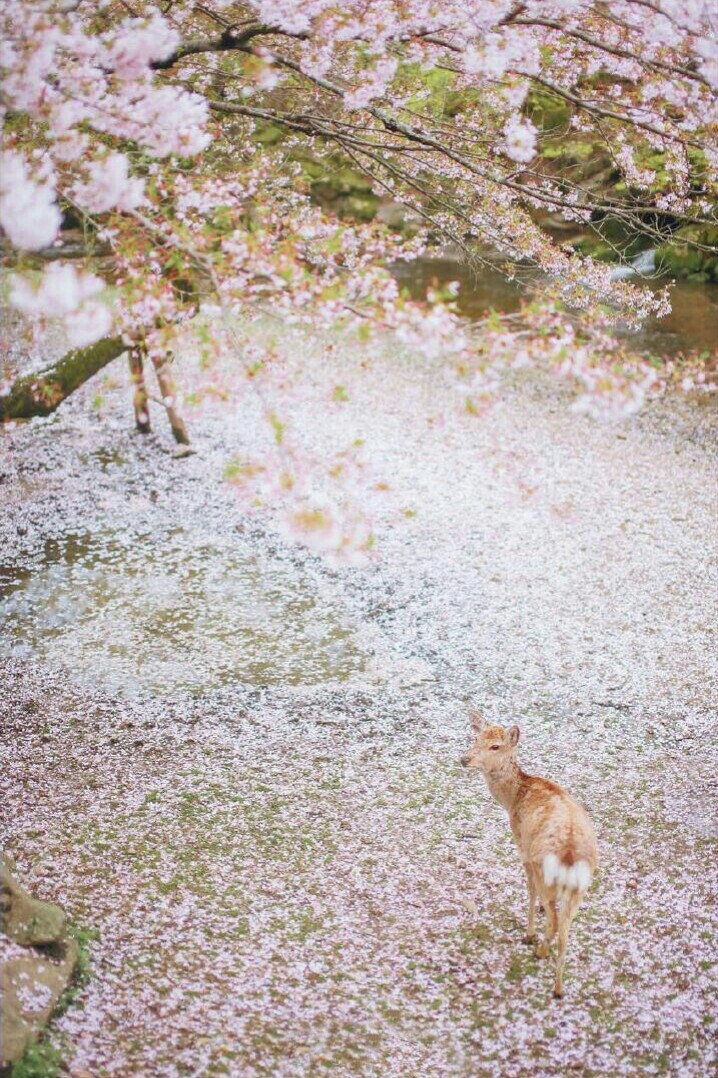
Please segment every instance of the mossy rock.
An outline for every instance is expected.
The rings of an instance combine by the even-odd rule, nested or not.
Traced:
[[[613,262],[634,257],[649,246],[649,241],[646,237],[633,233],[620,219],[607,217],[595,225],[595,232],[585,233],[572,242],[573,247],[581,253],[603,262]]]
[[[657,263],[659,267],[676,277],[699,281],[709,281],[718,282],[718,227],[695,225],[686,225],[676,231],[671,241],[658,248],[657,255]],[[710,250],[698,249],[692,244],[700,244]]]
[[[635,231],[628,226],[621,218],[606,216],[595,225],[599,240],[617,246],[623,253],[640,239],[644,248],[648,242],[645,238],[636,236]],[[632,249],[630,253],[636,253]]]
[[[368,221],[375,218],[381,200],[372,192],[372,182],[358,170],[345,166],[329,171],[327,166],[331,163],[324,162],[321,178],[311,184],[312,199],[325,209],[341,217],[349,217],[359,221]]]
[[[264,126],[258,126],[253,135],[253,140],[265,146],[274,145],[282,141],[286,136],[286,131],[278,125],[270,124]]]
[[[376,220],[393,231],[403,232],[410,235],[416,233],[422,226],[422,218],[414,209],[394,200],[381,202],[376,213]]]
[[[619,255],[614,246],[601,240],[595,236],[585,236],[573,243],[573,248],[582,254],[589,256],[597,261],[608,263],[618,261]]]
[[[454,90],[450,90],[446,92],[443,110],[445,116],[452,118],[463,112],[475,109],[480,100],[480,96],[479,91],[470,87],[458,91]]]
[[[549,137],[542,145],[540,152],[541,156],[547,160],[555,159],[560,165],[571,164],[581,164],[593,174],[598,168],[603,169],[608,167],[609,162],[607,156],[598,154],[596,145],[588,139],[570,138],[563,136]]]
[[[289,155],[290,160],[299,163],[301,167],[303,177],[312,184],[325,178],[327,170],[326,163],[308,154],[292,152]]]
[[[22,1059],[30,1046],[36,1043],[72,978],[77,960],[77,944],[69,938],[57,946],[52,956],[30,948],[24,954],[13,954],[3,962],[0,980],[2,993],[1,1014],[2,1040],[1,1067],[6,1068]]]
[[[28,894],[15,880],[15,863],[4,855],[2,866],[2,930],[7,939],[0,981],[1,985],[0,1017],[1,1021],[1,1050],[0,1067],[4,1070],[21,1061],[31,1045],[35,1044],[73,977],[78,957],[77,942],[67,935],[67,920],[64,911],[57,905],[36,899]]]
[[[29,895],[17,882],[14,877],[15,867],[14,861],[6,855],[3,858],[1,873],[0,924],[3,933],[22,946],[43,946],[55,944],[64,938],[67,920],[64,911],[57,905],[39,900]]]
[[[341,216],[349,216],[359,221],[367,221],[371,220],[375,217],[379,203],[378,197],[370,194],[365,195],[352,195],[347,198],[338,206],[338,210]]]
[[[571,105],[559,96],[546,90],[533,90],[527,98],[524,110],[526,114],[541,132],[547,132],[566,127],[572,112]]]
[[[324,174],[319,182],[313,185],[313,191],[317,188],[317,193],[322,197],[328,200],[342,196],[354,195],[371,191],[372,183],[367,176],[355,169],[345,166],[330,172],[325,170]]]

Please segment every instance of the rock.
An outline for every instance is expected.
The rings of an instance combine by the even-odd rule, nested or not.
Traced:
[[[0,908],[1,912],[0,925],[2,930],[10,939],[23,946],[42,946],[54,944],[64,938],[66,926],[66,916],[59,906],[33,898],[17,884],[14,878],[15,864],[9,857],[5,856],[2,863],[1,874]]]
[[[74,940],[68,939],[60,946],[61,954],[57,957],[46,956],[33,949],[28,949],[26,954],[17,955],[11,951],[11,957],[4,959],[0,976],[2,1044],[1,1065],[5,1067],[21,1058],[30,1044],[37,1040],[72,978],[77,960],[77,946]]]
[[[37,1039],[71,980],[76,966],[78,951],[76,942],[67,935],[67,917],[59,906],[33,898],[14,880],[15,863],[4,855],[1,873],[2,890],[1,923],[2,970],[0,975],[1,1053],[0,1065],[3,1069],[22,1057],[30,1044]]]
[[[394,230],[407,231],[417,231],[423,222],[420,215],[410,208],[397,201],[388,201],[380,204],[376,214],[377,220]]]
[[[558,95],[548,90],[535,88],[530,91],[526,101],[526,112],[530,119],[539,129],[543,133],[559,132],[565,134],[571,115],[571,105]]]
[[[659,267],[677,277],[703,281],[718,281],[718,227],[696,224],[683,226],[676,231],[670,242],[659,247],[657,253],[657,263]]]
[[[342,216],[348,216],[360,221],[368,221],[373,219],[376,214],[378,203],[377,197],[371,193],[365,194],[351,194],[338,201],[336,205],[337,212]]]
[[[461,904],[468,914],[472,916],[478,916],[479,911],[476,903],[471,899],[467,897],[462,897],[460,900]]]
[[[195,454],[196,450],[189,445],[181,445],[173,450],[172,455],[173,459],[183,459]]]

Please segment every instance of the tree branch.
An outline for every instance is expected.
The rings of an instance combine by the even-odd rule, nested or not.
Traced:
[[[261,23],[254,23],[237,32],[231,28],[224,31],[220,34],[212,37],[190,39],[180,44],[174,52],[164,59],[152,62],[149,66],[155,70],[164,70],[170,68],[185,57],[199,54],[232,51],[248,51],[247,47],[253,38],[260,36],[275,35],[291,36],[301,39],[306,38],[306,34],[289,35],[279,28]]]

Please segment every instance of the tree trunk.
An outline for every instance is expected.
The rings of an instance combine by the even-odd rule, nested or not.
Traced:
[[[173,353],[169,350],[163,358],[152,356],[160,392],[167,414],[175,440],[181,445],[189,445],[190,441],[186,426],[175,406],[176,391],[170,368],[173,357]]]
[[[106,365],[126,351],[127,347],[120,337],[104,338],[84,348],[70,351],[52,367],[20,377],[13,384],[5,395],[0,396],[0,421],[30,418],[36,416],[46,416],[55,411],[61,402]]]
[[[20,377],[12,385],[7,393],[0,396],[0,422],[48,415],[55,411],[61,402],[101,369],[128,350],[130,369],[134,386],[134,407],[137,429],[145,434],[150,431],[149,398],[144,378],[144,359],[147,350],[141,337],[130,350],[120,337],[104,339],[84,348],[70,351],[52,367]],[[168,352],[164,358],[152,357],[162,400],[175,439],[181,446],[189,446],[190,440],[186,426],[175,405],[175,387],[171,372],[172,353]]]
[[[144,434],[149,433],[151,429],[149,411],[149,400],[144,375],[144,351],[141,344],[135,344],[128,352],[129,365],[131,377],[134,387],[133,403],[137,431]]]

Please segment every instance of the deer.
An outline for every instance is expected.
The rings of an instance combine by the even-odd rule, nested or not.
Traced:
[[[516,724],[508,729],[487,723],[477,709],[470,709],[469,716],[475,739],[469,751],[460,758],[463,767],[481,770],[492,796],[508,811],[511,829],[519,851],[526,877],[529,901],[527,933],[523,942],[534,945],[536,958],[547,958],[558,933],[554,996],[560,999],[564,995],[563,977],[569,932],[584,895],[591,883],[598,861],[597,843],[591,822],[585,809],[555,782],[523,772],[517,763],[516,750],[521,734]],[[538,897],[546,914],[545,937],[538,941],[536,929],[536,901]]]

